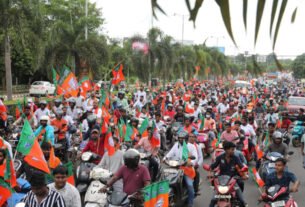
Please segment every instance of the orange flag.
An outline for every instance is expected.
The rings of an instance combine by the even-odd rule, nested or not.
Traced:
[[[44,157],[43,153],[37,140],[38,139],[36,139],[29,154],[28,154],[24,157],[24,161],[28,163],[29,165],[38,169],[48,174],[50,174],[50,170],[46,161]]]
[[[259,145],[256,145],[255,148],[257,154],[257,158],[260,159],[262,158],[264,154],[262,150],[260,149]]]
[[[58,165],[60,165],[61,162],[60,162],[59,158],[55,156],[54,148],[52,146],[51,148],[49,162],[49,166],[51,169],[55,169]]]
[[[112,133],[110,132],[108,132],[105,138],[105,147],[107,150],[109,156],[112,156],[115,152],[115,148],[112,136]]]
[[[116,85],[120,83],[121,81],[125,80],[125,78],[123,72],[123,64],[119,64],[117,65],[116,65],[112,71],[113,78],[112,81],[112,85]]]
[[[11,188],[6,182],[1,179],[0,180],[0,206],[4,206],[5,202],[6,204],[7,199],[11,197],[12,193],[13,190]]]

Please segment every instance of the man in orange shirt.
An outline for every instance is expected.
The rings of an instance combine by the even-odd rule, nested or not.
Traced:
[[[54,133],[56,136],[56,143],[60,143],[64,145],[62,146],[66,146],[66,133],[68,130],[68,125],[66,120],[62,118],[63,116],[63,111],[61,109],[56,111],[56,118],[51,121],[51,124],[54,128]]]
[[[206,113],[206,118],[204,122],[204,128],[208,129],[212,131],[216,130],[216,123],[214,119],[212,119],[211,114],[209,111],[207,112]]]

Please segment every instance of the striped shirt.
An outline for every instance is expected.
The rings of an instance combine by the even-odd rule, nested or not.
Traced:
[[[51,189],[49,189],[49,192],[47,196],[42,200],[40,204],[39,205],[35,195],[32,191],[28,192],[26,196],[22,199],[22,202],[24,202],[26,207],[65,207],[65,204],[63,199],[61,195],[57,192]]]

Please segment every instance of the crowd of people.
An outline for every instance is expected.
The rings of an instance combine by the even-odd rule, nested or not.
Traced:
[[[144,187],[158,180],[158,166],[170,159],[177,160],[184,159],[185,146],[188,154],[182,169],[184,173],[184,184],[189,194],[185,204],[190,207],[194,206],[194,199],[201,194],[200,187],[200,168],[212,158],[212,162],[209,166],[210,175],[214,174],[217,168],[217,176],[226,175],[232,177],[238,176],[236,187],[236,194],[242,206],[248,206],[247,201],[243,196],[244,180],[249,178],[243,170],[252,160],[257,170],[265,158],[259,155],[259,148],[265,156],[268,152],[278,152],[284,156],[275,162],[275,172],[267,175],[260,200],[266,200],[266,189],[276,184],[287,187],[292,192],[297,192],[299,185],[299,181],[293,173],[286,169],[286,163],[289,158],[288,151],[290,142],[289,137],[284,139],[283,132],[288,132],[293,123],[287,109],[288,96],[304,96],[302,89],[298,84],[281,84],[268,86],[256,83],[249,87],[237,88],[217,82],[209,81],[188,81],[190,82],[168,84],[164,87],[145,87],[144,85],[134,89],[119,87],[118,92],[108,91],[107,87],[102,86],[101,91],[89,91],[86,98],[79,93],[77,97],[60,97],[48,102],[42,98],[28,98],[23,107],[22,115],[11,124],[3,124],[6,134],[2,138],[2,147],[0,151],[0,178],[4,179],[5,164],[8,157],[14,159],[17,154],[8,137],[9,131],[18,126],[22,127],[27,119],[34,132],[35,137],[39,140],[44,157],[50,169],[52,176],[48,176],[23,160],[22,165],[16,172],[16,178],[22,177],[30,183],[31,189],[22,200],[26,206],[33,207],[61,206],[72,207],[82,206],[83,202],[77,188],[67,182],[68,170],[63,164],[70,161],[67,153],[56,154],[55,159],[51,159],[52,149],[57,145],[62,146],[65,153],[74,147],[76,142],[79,146],[78,161],[82,153],[91,152],[99,157],[93,162],[97,166],[110,171],[114,174],[99,192],[106,192],[110,188],[131,195],[141,191]],[[140,152],[149,153],[149,166],[140,164]],[[304,122],[305,117],[304,109],[299,109],[296,120]],[[224,152],[214,157],[212,152],[220,147]],[[214,207],[217,201],[214,195],[209,206]],[[302,142],[302,152],[305,164],[304,136]],[[247,150],[243,150],[245,139],[248,143]],[[20,190],[18,184],[13,187],[16,191]],[[284,198],[289,200],[289,191]],[[203,141],[203,136],[207,136],[207,140]],[[128,144],[128,149],[122,149]],[[294,185],[289,188],[290,182]],[[78,140],[75,139],[77,133]]]

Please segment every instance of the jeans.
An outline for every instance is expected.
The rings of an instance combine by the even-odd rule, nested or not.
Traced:
[[[199,173],[198,169],[195,169],[196,175],[194,179],[194,183],[193,181],[194,185],[193,183],[195,193],[197,193],[199,190],[200,177],[200,173]]]
[[[149,169],[152,174],[151,173],[151,178],[154,183],[156,180],[156,179],[158,172],[159,164],[156,159],[157,158],[151,157],[149,160]]]
[[[184,179],[186,186],[188,190],[188,200],[187,202],[189,206],[193,206],[195,194],[193,183],[194,181],[190,178],[188,176],[184,175]]]
[[[305,155],[303,155],[303,168],[305,168]]]

